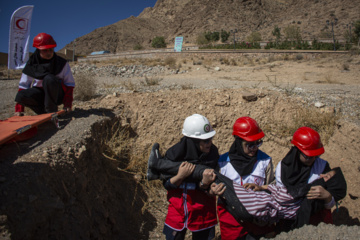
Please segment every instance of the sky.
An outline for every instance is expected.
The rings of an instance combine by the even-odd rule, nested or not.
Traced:
[[[9,37],[9,27],[11,17],[14,11],[20,7],[28,5],[34,5],[32,16],[30,37],[31,43],[29,49],[30,53],[35,50],[32,46],[32,39],[39,33],[44,32],[52,35],[57,44],[55,51],[62,49],[67,44],[77,38],[87,34],[98,28],[106,26],[127,18],[131,16],[137,16],[147,7],[153,7],[157,0],[67,0],[27,0],[0,0],[0,52],[8,53]]]

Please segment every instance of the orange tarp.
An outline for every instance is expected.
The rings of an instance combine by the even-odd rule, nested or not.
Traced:
[[[52,119],[52,118],[62,114],[65,113],[65,109],[56,113],[50,113],[33,116],[14,116],[9,118],[5,120],[0,120],[0,144],[6,143],[6,142],[30,129],[35,127],[43,123]]]

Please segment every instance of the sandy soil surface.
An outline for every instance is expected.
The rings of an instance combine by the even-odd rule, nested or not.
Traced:
[[[338,210],[333,209],[334,225],[359,226],[360,182],[359,178],[360,166],[358,155],[360,148],[360,106],[359,95],[360,57],[347,55],[329,55],[314,59],[289,60],[249,59],[240,59],[235,67],[212,60],[204,59],[202,63],[194,65],[194,60],[178,60],[181,66],[175,75],[171,69],[160,74],[149,74],[147,79],[155,80],[155,84],[147,84],[143,75],[126,78],[115,76],[95,76],[97,84],[97,96],[88,101],[74,101],[74,112],[60,119],[61,129],[57,130],[50,122],[40,126],[35,137],[24,142],[4,145],[0,148],[0,227],[3,239],[120,239],[163,239],[162,228],[167,206],[165,192],[157,181],[149,183],[145,180],[146,163],[152,144],[159,141],[162,152],[179,140],[184,119],[195,112],[207,116],[217,132],[214,143],[222,154],[228,150],[232,141],[232,125],[239,116],[250,116],[257,120],[266,135],[262,150],[272,156],[275,165],[283,158],[289,149],[292,129],[296,129],[299,119],[308,119],[308,125],[318,127],[325,146],[323,158],[329,161],[331,167],[341,167],[347,180],[348,194],[340,203]],[[0,80],[1,120],[12,115],[18,80]],[[255,97],[254,101],[244,100],[249,95]],[[316,103],[324,106],[320,108],[314,107]]]

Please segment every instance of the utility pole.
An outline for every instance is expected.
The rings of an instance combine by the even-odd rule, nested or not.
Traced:
[[[333,22],[333,20],[331,20],[331,22],[328,20],[326,20],[327,25],[330,25],[330,22],[332,27],[333,42],[334,47],[334,51],[336,51],[335,44],[334,29],[334,25],[336,25],[338,20],[336,17]]]
[[[235,35],[238,31],[238,29],[233,29],[235,30],[230,30],[232,34],[233,32],[234,34],[234,52],[235,50],[235,43],[236,45],[235,39]]]
[[[349,43],[351,43],[352,39],[352,29],[353,23],[349,23],[351,24],[346,24],[346,25],[348,32]]]

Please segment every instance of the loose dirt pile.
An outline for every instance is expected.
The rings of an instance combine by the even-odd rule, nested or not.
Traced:
[[[159,142],[162,153],[179,140],[184,119],[195,112],[207,116],[217,132],[213,141],[221,153],[227,152],[232,141],[232,124],[239,116],[250,116],[258,121],[266,135],[262,150],[272,156],[275,165],[283,158],[289,149],[292,132],[303,122],[319,130],[325,145],[324,159],[328,160],[331,167],[341,167],[347,180],[348,194],[340,203],[338,210],[333,209],[334,225],[356,226],[349,230],[325,225],[326,234],[332,231],[339,231],[346,237],[358,236],[359,232],[360,162],[357,154],[360,148],[358,63],[360,59],[352,57],[350,63],[347,56],[342,59],[329,58],[301,61],[278,61],[260,64],[235,66],[219,65],[220,69],[215,70],[216,62],[194,67],[191,62],[182,63],[182,68],[188,70],[182,74],[161,75],[156,84],[146,84],[144,77],[135,76],[126,80],[114,77],[98,77],[98,96],[87,102],[74,101],[74,112],[60,119],[61,130],[57,130],[50,122],[40,126],[38,136],[25,142],[1,146],[0,152],[0,226],[2,239],[163,239],[162,230],[167,205],[165,194],[159,182],[149,183],[145,180],[146,163],[152,143]],[[3,105],[2,118],[10,116],[14,97],[16,93],[18,80],[2,80],[0,94]],[[324,79],[326,72],[331,72],[332,83],[319,83],[317,79]],[[349,63],[349,71],[342,72],[342,63]],[[325,105],[322,109],[313,106],[316,101]],[[276,75],[276,84],[265,76]],[[244,100],[250,95],[254,97],[253,101]],[[323,237],[322,232],[316,231],[317,236]],[[155,79],[149,71],[148,79]],[[306,235],[298,231],[297,237]]]

